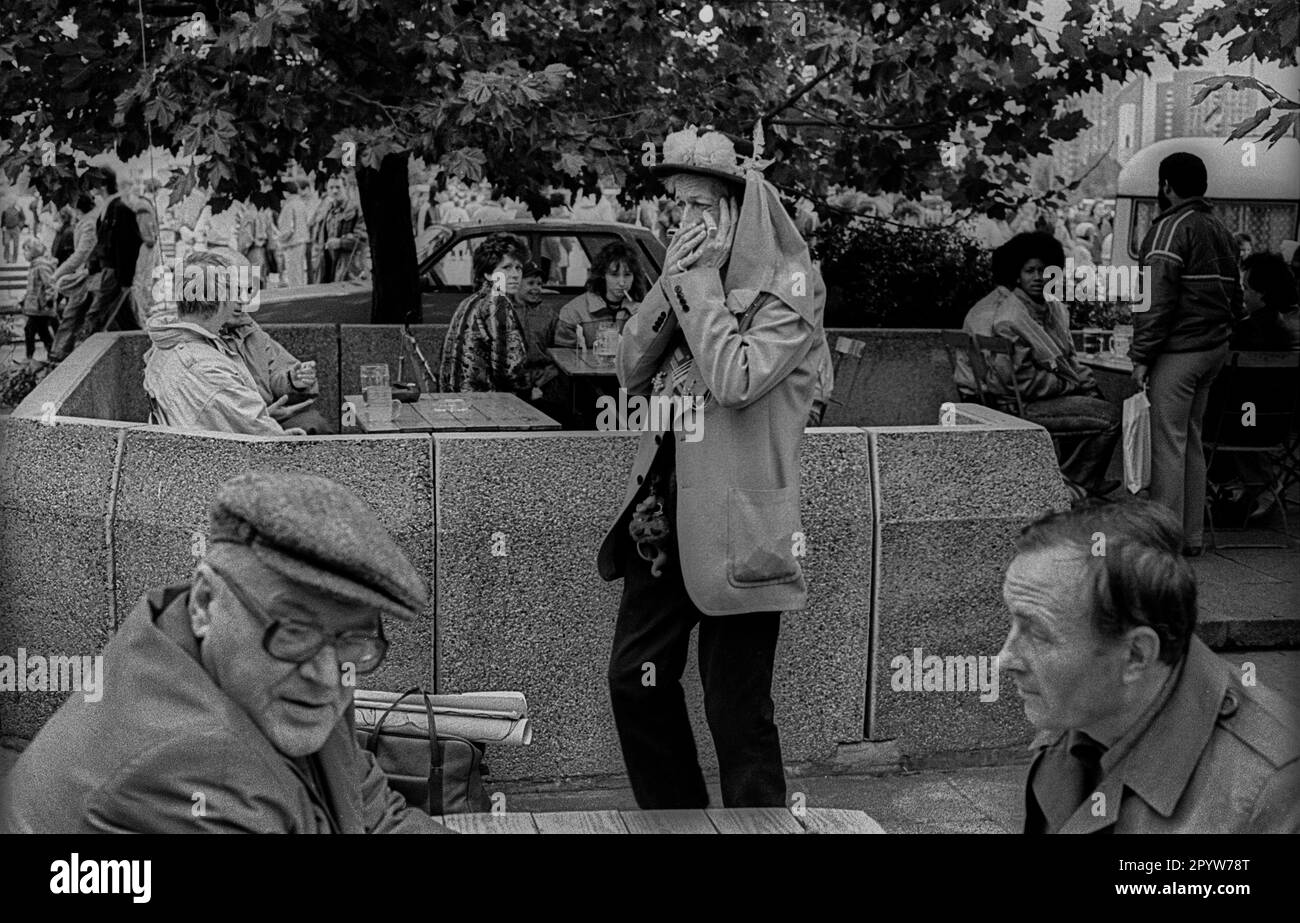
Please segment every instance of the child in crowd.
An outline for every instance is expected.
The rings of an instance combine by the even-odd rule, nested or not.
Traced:
[[[29,363],[34,359],[36,338],[40,337],[48,357],[53,341],[53,328],[55,324],[54,291],[52,277],[56,264],[54,258],[47,254],[45,245],[38,237],[32,237],[25,242],[23,250],[29,264],[26,294],[21,308],[26,318],[24,330],[25,344],[25,360],[14,361]]]

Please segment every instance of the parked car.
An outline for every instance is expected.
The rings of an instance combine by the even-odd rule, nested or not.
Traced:
[[[456,307],[471,293],[472,252],[487,235],[506,231],[522,239],[532,255],[551,258],[551,277],[547,281],[547,301],[562,305],[584,290],[591,261],[604,246],[619,239],[634,247],[650,282],[658,278],[666,249],[645,227],[611,222],[581,222],[557,220],[503,222],[479,225],[469,224],[435,225],[424,232],[418,244],[424,324],[448,323]],[[365,324],[370,322],[372,286],[368,280],[308,285],[262,291],[258,323],[304,323]]]

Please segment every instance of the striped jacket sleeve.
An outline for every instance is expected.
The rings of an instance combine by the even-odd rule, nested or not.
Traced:
[[[1186,260],[1185,247],[1186,237],[1177,235],[1178,228],[1193,214],[1189,209],[1159,221],[1153,226],[1143,247],[1142,258],[1143,267],[1149,269],[1150,306],[1148,311],[1133,314],[1134,333],[1129,355],[1134,364],[1150,364],[1167,337],[1174,321],[1181,297],[1182,279]]]

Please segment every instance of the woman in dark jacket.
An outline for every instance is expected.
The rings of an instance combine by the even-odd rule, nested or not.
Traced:
[[[51,254],[57,263],[61,263],[74,253],[74,229],[76,216],[71,206],[64,206],[59,211],[61,222],[52,243]]]

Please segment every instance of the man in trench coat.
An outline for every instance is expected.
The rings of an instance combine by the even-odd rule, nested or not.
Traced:
[[[680,685],[691,631],[697,623],[706,713],[718,756],[725,806],[783,806],[785,787],[771,685],[781,612],[806,608],[807,589],[801,567],[799,446],[827,346],[822,328],[824,290],[804,243],[773,190],[751,162],[739,162],[733,142],[715,131],[699,136],[692,127],[667,137],[658,171],[684,210],[683,225],[667,254],[663,274],[623,331],[616,365],[621,385],[630,395],[674,403],[680,414],[652,413],[626,485],[622,507],[599,550],[599,573],[607,580],[623,577],[624,585],[608,675],[615,721],[634,794],[641,808],[702,808],[709,802]]]

